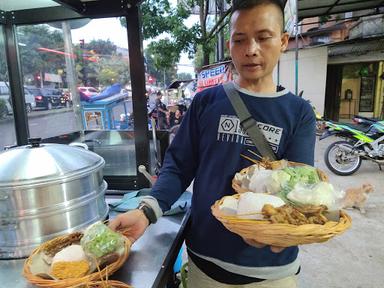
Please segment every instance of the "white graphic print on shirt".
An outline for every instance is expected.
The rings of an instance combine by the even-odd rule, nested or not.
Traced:
[[[250,146],[254,146],[253,142],[240,126],[240,120],[237,116],[227,115],[221,115],[218,130],[217,140],[224,142],[232,142],[239,143]],[[281,139],[283,131],[283,129],[272,125],[260,122],[257,123],[258,128],[262,131],[272,148],[275,153],[277,153]]]

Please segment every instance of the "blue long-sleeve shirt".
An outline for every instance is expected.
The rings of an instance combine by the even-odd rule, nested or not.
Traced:
[[[266,279],[282,278],[294,274],[299,266],[297,261],[298,247],[285,248],[282,253],[272,253],[268,247],[260,249],[247,245],[241,237],[227,230],[211,213],[211,207],[215,201],[227,195],[232,195],[231,181],[235,174],[252,163],[242,158],[240,154],[250,155],[247,150],[250,149],[258,153],[257,149],[240,127],[240,122],[222,86],[217,86],[197,94],[185,116],[177,135],[167,150],[160,176],[152,190],[151,195],[156,198],[162,210],[166,211],[194,179],[191,217],[191,226],[186,239],[188,248],[200,257],[212,262],[231,272]],[[285,90],[268,95],[252,93],[235,85],[241,97],[279,159],[284,159],[314,165],[315,130],[315,115],[309,103]]]

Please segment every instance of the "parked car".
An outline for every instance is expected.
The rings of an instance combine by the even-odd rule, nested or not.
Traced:
[[[32,88],[28,87],[29,89],[34,95],[36,103],[36,107],[42,107],[48,110],[52,109],[53,107],[57,107],[61,105],[61,100],[62,94],[60,90],[52,88],[35,88],[37,87]]]
[[[3,99],[3,103],[5,103],[3,114],[13,114],[12,99],[10,96],[11,95],[9,87],[9,84],[1,80],[0,85],[0,99]],[[25,105],[26,112],[29,113],[33,110],[36,106],[35,98],[32,92],[26,87],[24,87]]]
[[[87,101],[93,96],[98,94],[99,92],[96,88],[92,87],[78,87],[78,91],[80,95],[80,100],[83,101]]]

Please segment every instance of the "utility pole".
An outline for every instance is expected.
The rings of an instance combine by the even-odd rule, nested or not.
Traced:
[[[225,48],[224,41],[224,29],[222,29],[217,35],[216,57],[216,61],[219,62],[224,60],[224,46]],[[224,8],[225,4],[224,0],[215,0],[216,2],[216,22],[220,20],[223,17],[224,13]]]
[[[64,38],[65,59],[66,67],[66,80],[71,95],[73,107],[76,117],[76,125],[80,132],[82,137],[84,136],[83,127],[80,104],[80,99],[76,88],[77,78],[74,60],[72,57],[73,53],[70,22],[68,21],[62,21],[62,27]]]

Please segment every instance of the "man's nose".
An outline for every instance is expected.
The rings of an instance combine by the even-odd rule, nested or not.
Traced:
[[[246,56],[252,57],[250,56],[257,56],[258,52],[259,54],[260,47],[259,43],[253,39],[249,42],[249,43],[248,47],[247,45]]]

